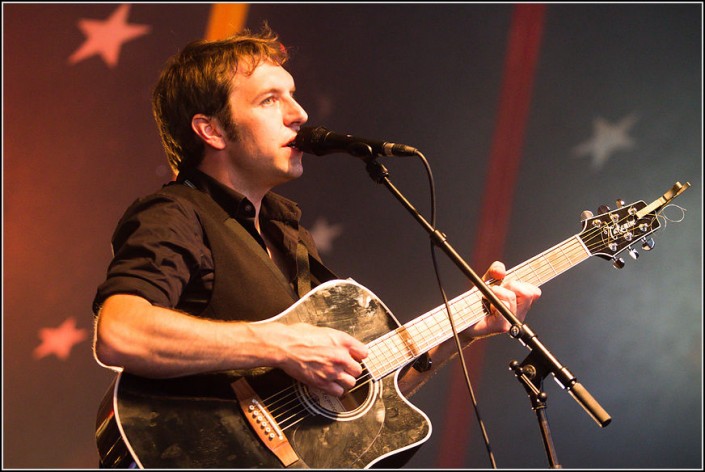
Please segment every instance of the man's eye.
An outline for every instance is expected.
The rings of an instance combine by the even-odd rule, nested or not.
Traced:
[[[275,99],[275,97],[266,97],[262,102],[263,105],[266,105],[274,103]]]

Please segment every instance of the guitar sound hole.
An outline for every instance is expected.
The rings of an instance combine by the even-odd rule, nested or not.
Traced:
[[[341,421],[353,420],[362,416],[370,409],[381,390],[381,382],[369,380],[369,376],[362,374],[363,380],[359,381],[355,387],[347,392],[341,397],[336,397],[325,393],[320,390],[298,383],[296,390],[301,403],[310,411],[315,414],[322,415],[329,418]]]

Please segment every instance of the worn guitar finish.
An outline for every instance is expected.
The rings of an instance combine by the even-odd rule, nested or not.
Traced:
[[[364,372],[353,389],[339,400],[308,388],[278,370],[266,369],[205,375],[168,380],[147,379],[125,374],[118,375],[103,401],[98,415],[96,437],[102,465],[112,467],[134,465],[151,468],[357,468],[400,465],[431,435],[431,425],[426,415],[411,404],[400,393],[397,382],[400,370],[423,353],[451,338],[453,333],[444,304],[401,326],[382,302],[370,291],[353,281],[333,280],[320,285],[280,315],[262,322],[307,323],[341,330],[368,344],[368,356],[363,362]],[[621,268],[617,255],[639,242],[646,251],[653,247],[653,242],[648,236],[659,228],[658,216],[667,205],[691,185],[678,183],[660,198],[648,205],[641,201],[583,220],[583,231],[506,272],[506,279],[518,279],[540,286],[592,256],[611,259]],[[475,288],[448,302],[458,332],[485,318],[482,294]]]
[[[124,446],[107,438],[119,440],[114,431],[114,420],[108,412],[98,424],[106,443],[102,447],[109,452],[103,464],[116,466],[133,458],[140,467],[235,468],[282,468],[282,463],[263,445],[244,418],[230,383],[242,376],[235,373],[207,375],[167,380],[146,379],[123,373],[115,381],[115,418],[121,426]],[[355,390],[342,399],[344,405],[329,409],[327,403],[307,405],[314,393],[300,386],[280,370],[249,371],[244,376],[263,400],[285,390],[286,415],[271,408],[273,415],[285,419],[292,414],[299,422],[284,431],[300,460],[291,467],[330,468],[361,468],[369,466],[393,452],[400,452],[423,442],[430,436],[431,426],[427,416],[401,396],[396,383],[396,375],[370,381],[360,380]],[[288,323],[305,322],[346,331],[365,343],[399,328],[399,324],[379,299],[358,283],[338,280],[325,283],[306,295],[282,315],[271,320]]]

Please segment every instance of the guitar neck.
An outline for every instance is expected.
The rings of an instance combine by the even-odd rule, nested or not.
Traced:
[[[368,357],[364,362],[372,377],[378,379],[402,367],[421,354],[449,339],[454,335],[444,304],[373,341],[368,344]],[[540,286],[589,258],[591,254],[577,234],[538,255],[507,271],[505,279],[516,279]],[[486,316],[482,303],[483,295],[477,288],[474,288],[449,301],[455,327],[459,332],[475,324]]]

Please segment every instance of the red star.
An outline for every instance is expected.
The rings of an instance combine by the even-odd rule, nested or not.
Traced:
[[[149,25],[128,24],[127,19],[130,8],[130,4],[125,4],[118,7],[112,15],[106,20],[80,19],[77,26],[86,36],[85,42],[69,58],[69,63],[73,64],[99,53],[108,66],[112,68],[117,65],[120,49],[123,43],[146,34],[150,29]]]
[[[63,360],[67,359],[73,346],[87,338],[87,333],[85,329],[76,329],[76,321],[74,317],[69,317],[57,328],[43,328],[39,330],[39,336],[43,342],[34,351],[34,357],[40,359],[50,354],[54,354],[59,358]]]

